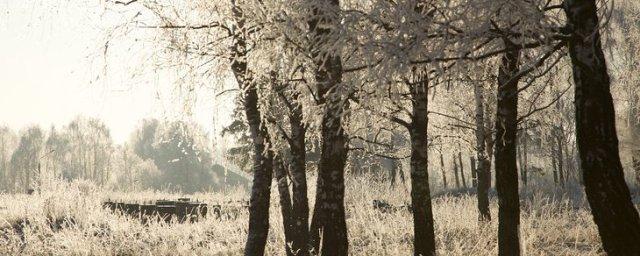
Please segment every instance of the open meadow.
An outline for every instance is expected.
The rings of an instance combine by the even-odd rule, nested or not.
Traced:
[[[0,195],[0,255],[241,255],[247,235],[248,212],[243,210],[235,217],[231,215],[218,218],[211,213],[206,218],[194,223],[174,223],[154,222],[142,224],[140,220],[121,214],[115,214],[101,207],[101,202],[110,199],[136,201],[144,200],[178,198],[186,195],[155,192],[134,192],[130,193],[103,191],[86,182],[56,183],[38,193],[31,195]],[[527,193],[522,193],[521,236],[523,255],[603,255],[598,234],[587,205],[580,193],[565,194],[540,188],[529,188]],[[388,183],[376,183],[370,177],[348,178],[346,201],[351,255],[411,255],[413,231],[411,215],[407,208],[397,207],[407,203],[410,197],[402,185],[390,189]],[[486,226],[480,226],[477,221],[476,196],[461,193],[434,195],[434,212],[438,255],[497,255],[497,221],[492,221]],[[283,228],[277,192],[274,185],[271,201],[270,230],[266,255],[284,255]],[[222,204],[229,201],[248,199],[248,193],[241,189],[234,189],[225,192],[195,194],[188,197],[211,204]],[[372,200],[383,200],[394,206],[385,210],[372,207]],[[491,203],[492,216],[497,216],[497,203],[492,196]],[[315,192],[312,185],[309,192]]]

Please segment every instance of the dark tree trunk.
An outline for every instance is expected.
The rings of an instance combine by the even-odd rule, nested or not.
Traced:
[[[310,238],[315,252],[320,248],[320,241],[322,241],[322,255],[347,255],[348,249],[347,230],[345,217],[344,196],[345,191],[344,180],[344,169],[347,157],[346,139],[339,121],[343,110],[339,103],[333,102],[324,107],[331,109],[326,110],[323,117],[322,134],[323,140],[321,158],[319,164],[315,207],[310,232],[311,230]]]
[[[316,81],[317,94],[320,98],[319,103],[324,105],[321,128],[321,155],[318,166],[318,173],[316,199],[310,231],[310,241],[314,251],[318,252],[321,245],[321,255],[343,256],[348,254],[348,242],[344,200],[345,189],[344,182],[344,170],[347,158],[347,139],[341,126],[342,116],[348,107],[347,101],[342,101],[342,65],[341,58],[338,54],[322,52],[318,44],[326,43],[325,36],[331,33],[332,26],[328,24],[337,24],[339,20],[330,18],[334,15],[325,13],[326,9],[322,8],[314,8],[312,18],[309,22],[309,27],[312,40],[312,56],[317,66],[315,77]],[[318,2],[324,2],[336,9],[340,8],[339,0],[324,0]],[[319,24],[321,19],[323,24]]]
[[[408,126],[411,140],[411,198],[414,222],[414,255],[435,255],[435,239],[433,215],[428,176],[428,136],[427,132],[428,122],[428,83],[425,81],[417,84],[417,86],[410,88],[412,96],[412,123]]]
[[[556,150],[553,150],[552,148],[551,157],[552,161],[553,173],[554,185],[557,186],[558,184],[558,175],[557,160],[557,156]]]
[[[486,119],[484,105],[484,93],[482,84],[479,82],[474,86],[475,102],[475,120],[476,152],[476,156],[478,160],[478,167],[477,174],[478,178],[477,195],[479,219],[481,221],[487,221],[491,220],[489,205],[488,191],[491,185],[490,166],[490,159],[487,153],[486,145],[488,144],[489,138],[487,138]]]
[[[491,122],[496,120],[491,120],[491,114],[489,108],[485,106],[485,112],[484,116],[485,120],[485,130],[486,150],[486,154],[490,164],[489,165],[489,171],[491,168],[491,164],[494,159],[495,150],[494,148],[495,144],[495,140],[492,136],[494,131],[491,130]]]
[[[396,163],[398,164],[396,172],[397,172],[401,183],[406,190],[406,181],[404,172],[401,160]]]
[[[308,238],[309,234],[309,210],[307,194],[306,165],[306,147],[305,143],[306,129],[303,123],[303,114],[302,107],[299,101],[300,94],[294,90],[290,96],[285,95],[284,87],[277,92],[279,96],[285,104],[288,109],[290,130],[291,137],[284,139],[288,141],[291,158],[289,168],[289,172],[292,185],[292,204],[293,234],[291,242],[291,250],[299,256],[304,256],[309,255],[309,242]]]
[[[456,189],[460,189],[460,180],[458,170],[458,162],[456,158],[455,154],[453,154],[451,159],[453,164],[452,166],[453,168],[454,175],[456,187]]]
[[[305,139],[306,129],[303,123],[303,116],[302,107],[298,101],[298,95],[296,94],[291,104],[289,120],[291,128],[291,137],[290,146],[292,159],[290,171],[292,183],[293,201],[293,212],[295,236],[293,240],[292,248],[294,252],[297,252],[296,256],[304,256],[309,255],[308,246],[309,242],[308,238],[309,234],[309,209],[307,191],[306,168],[306,154]]]
[[[560,184],[564,189],[565,183],[564,166],[564,162],[563,158],[564,158],[562,138],[562,132],[561,130],[558,134],[557,141],[557,148],[558,146],[557,152],[558,168],[559,180]]]
[[[272,177],[272,152],[266,148],[265,141],[269,138],[265,130],[261,128],[260,113],[257,104],[258,97],[255,86],[250,85],[245,89],[244,98],[244,104],[245,112],[249,125],[253,146],[253,182],[250,199],[249,214],[249,224],[248,237],[245,249],[245,255],[263,255],[269,230],[269,214],[270,192]]]
[[[467,187],[466,181],[464,173],[464,168],[462,159],[462,155],[461,152],[458,152],[458,157],[459,165],[460,175],[462,182],[464,188],[468,188]]]
[[[475,157],[471,156],[470,157],[470,166],[472,178],[472,187],[475,188],[477,187],[477,175],[476,162]]]
[[[505,47],[512,49],[504,54],[499,70],[498,79],[497,111],[495,125],[496,134],[495,139],[495,161],[496,183],[499,210],[498,215],[499,222],[498,227],[498,243],[499,247],[498,254],[507,256],[520,255],[519,233],[520,215],[520,210],[518,186],[518,168],[516,162],[517,131],[518,87],[517,89],[518,80],[513,78],[518,71],[519,51],[511,42],[505,40]]]
[[[565,136],[565,138],[563,144],[563,150],[565,157],[565,172],[564,170],[565,176],[565,181],[567,182],[572,178],[577,181],[577,176],[579,176],[579,173],[577,171],[575,166],[576,166],[575,162],[576,162],[578,157],[572,157],[575,155],[574,150],[569,148],[570,141],[568,141]]]
[[[629,190],[625,182],[623,170],[619,155],[618,142],[615,124],[615,112],[610,91],[610,83],[603,51],[601,46],[596,2],[592,0],[566,0],[564,5],[569,27],[572,29],[572,36],[569,40],[569,51],[573,67],[573,74],[575,85],[575,93],[576,125],[577,141],[586,194],[602,241],[604,250],[610,255],[640,255],[640,218],[637,211],[632,202]]]
[[[256,85],[249,76],[246,63],[247,47],[246,40],[243,34],[241,33],[234,36],[235,42],[230,51],[234,55],[234,59],[231,64],[232,71],[240,88],[243,93],[242,97],[245,114],[248,123],[253,150],[252,168],[253,174],[253,183],[250,197],[248,238],[245,247],[245,255],[263,255],[269,230],[269,217],[270,191],[272,178],[273,164],[271,151],[266,148],[268,139],[268,135],[261,122],[261,115],[258,105],[258,97]],[[233,13],[240,31],[242,31],[244,24],[243,15],[240,9],[233,7]]]
[[[274,156],[273,164],[273,168],[277,184],[279,195],[279,200],[280,204],[284,230],[285,240],[285,250],[287,255],[290,256],[294,255],[292,249],[289,245],[293,243],[293,240],[296,232],[294,224],[292,204],[287,175],[284,165],[280,156]]]
[[[446,172],[442,150],[440,150],[440,164],[441,168],[442,178],[444,189],[447,189],[448,187],[446,175]]]
[[[397,170],[397,166],[395,162],[393,162],[391,168],[389,168],[389,172],[390,186],[391,188],[395,187],[396,183]]]

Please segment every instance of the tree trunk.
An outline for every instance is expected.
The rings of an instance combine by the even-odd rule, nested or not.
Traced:
[[[247,44],[244,35],[241,33],[234,36],[235,42],[230,50],[236,56],[231,64],[231,69],[243,94],[243,104],[249,128],[250,135],[253,146],[253,157],[252,161],[253,181],[250,198],[248,238],[245,247],[244,255],[264,255],[264,252],[269,229],[269,210],[271,186],[273,167],[273,155],[271,151],[267,149],[268,135],[261,122],[261,115],[258,105],[258,97],[256,85],[251,79],[247,70],[246,55]],[[243,31],[244,20],[242,11],[238,8],[234,6],[233,11],[240,32]]]
[[[557,145],[558,149],[557,152],[558,168],[559,180],[561,187],[565,187],[564,163],[564,159],[563,161],[564,156],[563,149],[562,136],[562,132],[561,130],[558,134],[557,139]]]
[[[565,156],[564,160],[565,164],[565,182],[569,182],[572,177],[574,181],[578,179],[576,178],[579,174],[577,173],[575,161],[577,161],[577,157],[572,157],[575,155],[574,150],[569,148],[570,141],[566,139],[568,138],[564,137],[563,147],[563,151]]]
[[[461,152],[458,152],[458,157],[459,165],[460,175],[464,189],[465,188],[466,190],[467,186],[466,181],[464,173],[464,168],[462,159],[462,155]]]
[[[389,174],[388,172],[389,177],[388,177],[390,181],[390,186],[391,188],[395,187],[396,183],[397,170],[396,166],[397,166],[395,162],[392,162],[392,163],[389,169],[388,168]],[[387,160],[383,160],[381,161],[385,161]]]
[[[551,155],[553,171],[553,176],[554,184],[557,188],[558,184],[558,175],[557,160],[557,156],[556,150],[554,150],[552,149]]]
[[[498,235],[499,255],[520,255],[520,250],[519,237],[520,209],[518,189],[518,170],[516,162],[517,115],[518,103],[518,98],[517,89],[518,79],[511,79],[518,72],[519,52],[513,44],[505,39],[505,46],[511,49],[504,54],[499,70],[498,77],[498,82],[497,111],[495,123],[496,136],[495,137],[495,161],[496,183],[499,210],[498,217],[499,221],[498,228]]]
[[[398,163],[398,171],[400,180],[404,188],[406,189],[406,181],[404,172],[402,163],[400,160]]]
[[[253,182],[250,199],[249,214],[249,224],[248,237],[245,249],[245,255],[263,255],[269,230],[269,213],[270,191],[272,176],[272,152],[266,148],[265,142],[268,138],[268,134],[261,127],[260,113],[257,104],[258,97],[256,89],[254,85],[248,85],[244,94],[244,102],[245,114],[248,120],[253,147]]]
[[[470,157],[470,166],[472,178],[472,186],[473,188],[477,188],[477,175],[476,162],[475,157],[471,156]]]
[[[458,170],[458,162],[456,158],[455,154],[453,154],[451,159],[453,164],[453,170],[455,179],[456,189],[460,189],[460,180]]]
[[[348,242],[344,200],[345,189],[344,182],[344,170],[347,158],[347,139],[341,124],[342,116],[348,108],[348,101],[342,101],[343,90],[342,85],[342,63],[339,54],[323,52],[319,44],[326,42],[324,37],[331,33],[332,25],[340,22],[333,14],[327,13],[327,5],[332,8],[339,9],[340,5],[338,0],[324,0],[319,2],[325,3],[324,8],[314,7],[312,17],[308,23],[312,40],[312,56],[317,67],[315,73],[317,93],[320,104],[324,104],[323,114],[321,122],[321,154],[318,166],[317,188],[315,206],[310,231],[310,241],[314,251],[318,253],[322,241],[322,255],[331,255],[340,256],[348,254]]]
[[[440,164],[441,168],[442,178],[444,189],[447,189],[448,187],[446,175],[446,172],[442,150],[440,150]]]
[[[490,166],[490,161],[487,152],[486,146],[489,139],[487,139],[484,103],[484,93],[482,84],[479,82],[474,85],[475,105],[475,120],[476,152],[476,156],[478,160],[478,167],[477,174],[478,178],[477,195],[479,219],[481,221],[489,221],[491,218],[489,206],[488,191],[491,185]]]
[[[302,107],[298,100],[298,94],[294,94],[294,98],[291,102],[291,106],[289,118],[291,129],[291,136],[290,147],[292,159],[290,172],[292,181],[293,203],[294,233],[292,248],[294,252],[297,252],[296,256],[304,256],[309,255],[308,245],[309,227],[309,209],[307,191],[306,168],[306,152],[305,141],[306,129],[303,123],[303,116]]]
[[[640,218],[637,211],[632,202],[629,190],[625,182],[623,170],[619,156],[618,141],[615,123],[615,112],[610,91],[610,83],[603,51],[601,46],[596,4],[594,0],[567,0],[564,5],[569,27],[573,30],[572,37],[568,40],[570,57],[573,65],[573,72],[575,87],[576,131],[578,148],[586,193],[603,245],[604,250],[610,255],[640,255]]]
[[[435,242],[434,225],[428,175],[428,136],[427,132],[428,122],[428,84],[423,77],[424,82],[420,82],[415,88],[411,88],[413,112],[412,117],[413,119],[410,125],[409,130],[411,141],[411,185],[412,183],[411,195],[414,223],[414,255],[435,255]]]
[[[318,168],[318,173],[316,199],[312,221],[310,238],[314,251],[318,252],[320,245],[320,241],[322,241],[322,255],[347,255],[348,251],[347,229],[345,217],[344,196],[345,191],[344,182],[344,169],[347,157],[346,140],[340,121],[343,110],[341,104],[337,102],[327,103],[322,125],[322,142],[321,157]]]
[[[274,156],[273,164],[273,168],[277,184],[279,195],[279,200],[281,208],[285,240],[285,247],[286,255],[290,256],[294,255],[293,250],[290,246],[293,242],[294,237],[296,232],[294,224],[292,204],[287,175],[282,160],[280,156]]]

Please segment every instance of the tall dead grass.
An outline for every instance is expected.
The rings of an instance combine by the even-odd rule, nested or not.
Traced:
[[[241,255],[246,237],[248,213],[242,212],[237,219],[217,219],[212,216],[195,223],[144,223],[125,215],[115,214],[101,208],[101,202],[107,199],[138,201],[158,199],[175,199],[186,195],[148,191],[129,193],[104,191],[86,182],[77,181],[72,183],[56,182],[33,195],[0,195],[0,255]],[[582,198],[544,188],[529,188],[522,197],[521,238],[523,255],[603,255],[595,226],[588,209]],[[384,200],[393,205],[401,205],[409,203],[408,189],[403,186],[391,187],[368,177],[350,178],[348,180],[346,201],[351,255],[412,255],[412,220],[410,212],[402,209],[391,213],[383,213],[371,207],[373,199]],[[433,198],[438,252],[439,255],[497,255],[497,202],[492,198],[491,209],[494,220],[483,225],[477,222],[476,199],[473,195],[463,193],[456,195],[448,194]],[[267,255],[283,255],[284,246],[282,224],[276,189],[272,189],[271,226],[267,248]],[[239,188],[219,193],[204,193],[187,196],[212,204],[248,199],[248,193]],[[312,206],[315,192],[313,185],[309,192]]]

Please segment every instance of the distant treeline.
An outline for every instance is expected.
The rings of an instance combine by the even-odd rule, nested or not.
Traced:
[[[128,142],[121,145],[114,144],[107,126],[99,119],[83,117],[78,117],[61,128],[51,127],[48,131],[38,126],[32,126],[18,132],[6,127],[0,127],[0,192],[25,192],[38,189],[42,182],[56,178],[66,180],[82,179],[91,181],[98,185],[124,190],[137,189],[167,189],[188,192],[207,190],[220,190],[226,186],[247,185],[247,179],[213,162],[208,137],[201,127],[190,122],[178,121],[161,121],[154,119],[143,120],[139,126],[132,134]]]

